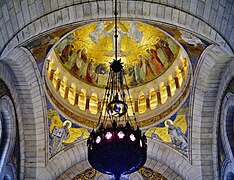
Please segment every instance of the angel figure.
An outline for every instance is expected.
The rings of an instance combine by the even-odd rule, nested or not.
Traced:
[[[112,46],[113,50],[118,49],[116,50],[121,51],[121,45],[122,39],[125,38],[123,37],[127,35],[127,32],[124,32],[121,27],[117,26],[117,30],[116,32],[114,27],[113,25],[112,29],[111,29],[104,34],[106,35],[110,38],[112,39]],[[115,38],[115,33],[117,33],[117,45],[115,41],[116,36]]]
[[[103,34],[100,33],[105,29],[105,27],[104,23],[105,22],[101,21],[96,25],[95,31],[92,32],[89,36],[92,40],[94,42],[97,44],[98,44],[98,39],[100,35],[100,38],[103,38]]]
[[[156,138],[168,143],[172,143],[174,146],[183,151],[186,152],[188,151],[188,140],[186,136],[185,137],[185,133],[187,129],[186,115],[184,114],[178,114],[175,119],[174,122],[172,120],[168,119],[165,121],[164,122],[165,127],[153,127],[147,130],[148,131],[144,134],[148,137],[155,137],[156,135]]]
[[[203,43],[200,39],[189,33],[187,33],[183,31],[181,31],[181,39],[185,41],[187,43],[196,47],[198,44],[203,44]]]
[[[134,38],[134,42],[136,43],[140,43],[143,37],[143,32],[138,30],[138,28],[135,22],[130,22],[130,26],[129,35],[128,33],[129,38]]]

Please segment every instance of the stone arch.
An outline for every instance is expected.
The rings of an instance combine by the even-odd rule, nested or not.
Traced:
[[[113,1],[106,1],[76,2],[70,1],[57,4],[51,0],[45,3],[40,2],[40,6],[38,3],[34,2],[29,5],[26,1],[22,5],[17,1],[9,6],[7,4],[3,4],[2,8],[2,12],[6,12],[6,16],[2,17],[2,22],[10,25],[4,26],[1,30],[1,34],[3,34],[3,41],[0,45],[1,52],[5,55],[8,51],[24,41],[49,30],[69,24],[84,21],[91,21],[99,19],[112,18],[113,16]],[[209,39],[223,46],[232,53],[233,45],[233,37],[231,34],[233,27],[233,18],[228,17],[231,12],[231,8],[233,5],[229,1],[227,6],[217,1],[214,5],[208,0],[205,2],[198,3],[196,2],[190,3],[186,0],[184,0],[175,3],[174,1],[170,2],[149,2],[141,0],[142,1],[120,1],[119,3],[120,11],[119,16],[124,19],[126,18],[144,20],[148,22],[153,21],[164,23],[179,27],[198,35],[198,33],[206,39]],[[220,27],[220,23],[223,19],[229,25]],[[215,12],[217,14],[219,9],[224,16],[214,16]],[[16,23],[17,16],[23,17]],[[210,9],[214,6],[213,11],[203,9],[207,8]],[[9,13],[9,12],[11,12],[11,19]]]
[[[87,158],[87,153],[86,148],[87,150],[86,144],[86,140],[81,140],[83,141],[78,142],[75,146],[65,151],[65,150],[60,151],[60,152],[53,157],[48,163],[46,167],[46,168],[40,170],[40,178],[43,179],[54,179],[59,178],[59,176],[63,177],[64,179],[65,175],[67,177],[69,176],[71,179],[71,176],[74,177],[81,172],[91,167],[88,163]]]
[[[64,151],[64,150],[59,153],[52,158],[45,169],[41,173],[40,177],[50,179],[62,179],[73,178],[78,174],[91,167],[88,161],[87,153],[86,140],[77,143],[75,146],[68,150]],[[145,166],[150,168],[153,170],[158,172],[168,179],[173,179],[175,178],[180,179],[184,178],[178,173],[184,168],[184,164],[189,164],[189,161],[176,151],[164,144],[156,141],[148,139],[149,143],[147,162],[146,162]],[[178,172],[178,168],[181,164],[180,170]],[[134,173],[129,176],[135,176]]]
[[[44,7],[38,8],[35,14],[28,16],[24,14],[25,18],[19,23],[19,27],[14,27],[14,33],[3,31],[7,26],[3,26],[2,35],[3,33],[3,44],[0,45],[1,49],[5,48],[4,56],[13,56],[23,54],[14,52],[13,55],[9,55],[7,51],[26,40],[45,31],[67,24],[67,22],[71,23],[83,20],[91,20],[97,17],[102,18],[108,18],[113,16],[111,5],[111,1],[100,1],[98,2],[91,2],[76,4],[66,2],[60,6],[56,7],[52,7],[50,2],[46,8],[47,3]],[[132,1],[124,1],[120,3],[121,11],[121,17],[136,18],[154,21],[168,22],[170,24],[171,20],[175,21],[178,26],[181,27],[187,28],[195,33],[196,31],[220,44],[221,44],[228,48],[228,46],[222,36],[213,28],[206,23],[205,17],[200,14],[200,9],[193,11],[194,4],[189,5],[184,7],[185,1],[180,4],[170,4],[168,1],[168,7],[164,6],[164,4],[159,4],[140,1],[136,2]],[[208,135],[208,139],[211,140],[210,132],[200,135],[200,128],[203,133],[206,125],[211,126],[211,116],[206,117],[205,113],[209,112],[203,103],[203,99],[206,103],[210,99],[214,104],[217,92],[212,93],[212,97],[204,97],[210,93],[209,87],[211,87],[212,82],[204,87],[202,86],[212,79],[211,76],[206,77],[206,69],[209,72],[215,72],[215,68],[222,69],[227,65],[227,58],[222,61],[216,63],[214,67],[206,67],[209,65],[204,61],[202,61],[203,66],[200,70],[204,72],[198,77],[196,83],[200,84],[200,86],[194,90],[194,95],[196,103],[193,108],[193,114],[195,114],[198,119],[193,121],[193,136],[192,145],[194,150],[192,153],[192,157],[193,165],[198,167],[202,172],[201,167],[208,163],[211,163],[210,153],[208,159],[200,160],[206,156],[204,151],[200,157],[199,153],[203,150],[200,145]],[[8,67],[8,61],[5,65],[1,64],[0,65],[1,70],[0,75],[6,81],[9,88],[16,103],[17,114],[19,117],[20,126],[29,128],[33,123],[31,124],[27,107],[26,105],[20,105],[19,101],[23,102],[23,89],[19,89],[22,87],[26,87],[26,92],[32,91],[25,97],[29,97],[30,101],[26,103],[31,111],[30,105],[34,104],[39,112],[34,120],[44,127],[42,128],[38,125],[39,128],[21,129],[21,143],[30,144],[30,140],[26,138],[24,139],[24,133],[31,135],[30,131],[36,131],[37,136],[45,128],[41,117],[37,117],[43,114],[41,104],[44,104],[38,101],[38,106],[36,101],[32,102],[32,93],[41,94],[40,90],[29,90],[29,86],[27,82],[32,82],[29,77],[25,77],[26,71],[23,66],[19,67],[19,63],[15,61],[16,66],[15,68],[12,62]],[[12,78],[12,75],[8,71],[10,66],[11,69],[15,69],[18,74],[13,75],[14,77],[23,78],[26,85],[18,85],[16,78]],[[32,155],[34,159],[41,159],[37,165],[44,166],[45,160],[41,155],[46,152],[40,149],[40,154],[38,151],[38,156]],[[36,168],[27,168],[29,171],[22,171],[22,177],[24,176],[24,172],[28,172],[28,177],[34,176]],[[37,144],[44,144],[40,146],[43,149],[45,141],[45,137],[42,137],[36,136]],[[28,12],[28,5],[23,13],[20,5],[14,7],[21,15]],[[215,85],[221,82],[225,86],[226,79],[221,79],[225,81],[215,80]],[[6,12],[8,7],[5,3],[1,8]],[[212,65],[214,61],[210,60],[210,58],[205,56]],[[226,39],[232,39],[233,36],[227,35]],[[222,2],[216,6],[222,9]],[[4,21],[11,21],[6,15]],[[216,156],[215,147],[216,143],[214,143],[214,157]],[[222,95],[223,90],[220,85],[220,91],[218,90]],[[24,72],[17,71],[17,69],[24,69]],[[198,161],[194,160],[198,154],[199,158]],[[186,13],[183,9],[190,11],[192,13]],[[215,141],[215,136],[216,130],[214,130],[213,136]],[[36,7],[35,3],[32,3],[31,7]],[[36,112],[33,110],[33,116],[36,116]],[[202,125],[201,121],[202,119],[206,119]],[[232,74],[232,69],[229,69],[230,74]],[[203,115],[197,113],[202,111]],[[30,146],[33,150],[36,147]],[[230,11],[225,11],[228,15]],[[222,58],[222,54],[217,56]],[[218,99],[217,104],[221,101]],[[204,168],[203,173],[207,170]],[[198,7],[197,3],[194,7]],[[13,88],[16,84],[17,88]],[[219,88],[215,87],[215,91]],[[39,96],[43,97],[43,93]],[[201,110],[204,106],[205,110]],[[24,123],[22,119],[26,119]],[[209,122],[205,124],[207,119]],[[23,145],[21,149],[25,149]],[[175,9],[170,7],[175,6]],[[31,66],[36,69],[36,66]],[[221,95],[217,96],[220,99]],[[30,163],[26,165],[29,167]],[[64,16],[64,22],[62,19]],[[222,75],[216,75],[220,77]],[[18,93],[20,97],[18,99]],[[54,11],[51,13],[47,12]],[[210,52],[209,55],[212,56]]]
[[[9,90],[15,107],[18,124],[20,147],[20,165],[21,169],[20,176],[21,179],[39,177],[38,169],[45,167],[46,159],[46,137],[44,120],[46,116],[45,96],[42,87],[43,82],[41,82],[40,75],[38,68],[33,57],[29,51],[23,48],[16,48],[9,53],[8,56],[3,59],[0,59],[0,78],[4,79],[5,83]]]
[[[193,106],[191,111],[192,117],[192,121],[191,125],[192,130],[191,137],[192,137],[191,144],[191,158],[193,166],[197,168],[199,172],[199,177],[206,178],[213,178],[218,177],[217,168],[217,128],[219,113],[221,102],[222,97],[226,87],[231,78],[234,74],[231,69],[234,65],[233,56],[231,56],[225,51],[221,48],[217,46],[209,46],[203,53],[196,68],[191,99]]]
[[[146,167],[147,167],[161,174],[169,180],[174,179],[182,180],[183,178],[177,173],[169,167],[166,165],[154,159],[150,158],[148,158],[146,163],[145,166]]]
[[[12,179],[16,179],[17,177],[15,168],[12,164],[10,159],[12,155],[15,144],[16,134],[16,121],[15,110],[12,102],[9,96],[5,95],[0,98],[0,117],[2,128],[1,126],[2,139],[0,142],[0,177],[1,179],[7,177],[8,177]]]
[[[224,98],[223,104],[221,110],[220,122],[221,130],[221,134],[222,140],[226,153],[227,154],[229,159],[232,159],[234,156],[234,129],[233,131],[234,127],[234,96],[232,93],[228,93]]]
[[[183,155],[177,151],[162,142],[148,138],[147,162],[146,162],[145,166],[150,167],[153,165],[147,165],[148,163],[150,164],[150,160],[152,160],[160,166],[161,164],[162,169],[155,167],[154,171],[155,170],[160,173],[164,176],[168,177],[164,175],[165,167],[167,170],[167,168],[171,169],[171,172],[173,172],[179,176],[184,179],[188,179],[195,178],[198,176],[197,168],[192,166],[188,159]]]
[[[226,180],[233,180],[234,179],[234,175],[233,172],[229,172],[227,175]]]
[[[220,123],[221,135],[222,143],[224,147],[226,158],[223,164],[221,169],[218,170],[221,171],[221,178],[225,179],[229,179],[228,176],[229,173],[234,173],[233,169],[234,167],[234,159],[233,144],[234,140],[233,135],[234,135],[233,131],[234,113],[234,94],[232,93],[227,93],[223,99],[222,107],[221,108]]]
[[[225,167],[222,167],[223,172],[222,173],[222,177],[221,178],[225,180],[228,180],[234,176],[232,176],[234,173],[234,169],[233,171],[234,167],[234,163],[232,161],[231,163],[229,159]]]
[[[234,153],[234,129],[233,131],[234,127],[234,119],[233,121],[234,115],[234,105],[230,107],[229,107],[227,112],[226,121],[226,125],[227,135],[230,146],[232,152],[232,156]]]

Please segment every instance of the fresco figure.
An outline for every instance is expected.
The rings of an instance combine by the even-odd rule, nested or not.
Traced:
[[[143,83],[143,79],[141,78],[140,71],[140,66],[138,62],[138,60],[135,61],[131,64],[133,65],[129,67],[128,70],[128,75],[131,77],[130,84],[132,86],[138,85],[139,83]]]
[[[171,50],[174,55],[174,56],[178,53],[179,47],[171,38],[167,37],[165,39],[169,45],[169,46]]]
[[[81,66],[83,60],[81,59],[80,58],[80,54],[81,50],[78,50],[77,53],[77,57],[74,63],[73,64],[73,65],[70,70],[72,71],[70,72],[72,72],[76,75],[78,76]]]
[[[138,30],[138,28],[135,22],[130,22],[130,29],[128,34],[129,38],[134,38],[134,42],[136,43],[140,43],[143,37],[143,32]]]
[[[173,58],[174,60],[174,55],[169,46],[168,42],[164,41],[166,40],[160,39],[155,46],[157,50],[162,50],[162,52],[164,55],[166,59],[164,60],[165,61],[164,64],[165,66],[165,63],[169,63],[172,62]],[[161,60],[163,61],[162,59]]]
[[[77,56],[76,60],[73,64],[72,68],[71,69],[72,72],[78,76],[79,73],[81,69],[82,63],[83,65],[84,59],[86,62],[87,58],[86,56],[85,52],[86,54],[86,50],[85,48],[83,49],[79,49],[77,52]]]
[[[132,66],[131,65],[128,69],[128,74],[131,78],[130,83],[131,86],[137,85],[136,75],[134,71],[134,67]]]
[[[95,83],[97,84],[99,79],[99,75],[102,74],[103,75],[107,73],[107,66],[104,62],[104,64],[98,64],[95,69],[95,74],[96,72],[97,76]]]
[[[139,75],[142,81],[145,81],[146,75],[146,63],[144,58],[143,55],[139,54],[141,55],[138,55],[138,57],[140,60],[140,62]]]
[[[70,70],[71,70],[71,69],[75,64],[78,57],[79,51],[79,50],[75,52],[73,51],[72,55],[70,57],[67,62],[65,62],[64,66]]]
[[[140,75],[140,66],[138,62],[139,61],[137,61],[133,63],[134,71],[136,79],[136,80],[138,83],[142,83],[143,81]]]
[[[71,41],[75,40],[75,36],[74,38],[73,34],[69,34],[68,36],[63,39],[60,39],[62,40],[58,43],[60,44],[57,44],[56,49],[59,50],[57,51],[61,53],[66,45],[68,45]],[[59,38],[63,37],[63,35],[59,34],[58,33]]]
[[[164,69],[164,65],[158,57],[157,52],[155,49],[147,49],[146,52],[150,55],[151,59],[151,61],[150,61],[153,66],[155,70],[155,73],[158,74]]]
[[[70,136],[69,130],[68,130],[71,126],[71,122],[67,120],[67,121],[64,122],[62,127],[60,128],[59,128],[55,126],[52,132],[52,139],[50,148],[50,152],[52,155],[59,151],[62,147],[62,142],[63,140],[67,140]]]
[[[104,22],[102,21],[101,21],[98,23],[97,24],[95,29],[96,30],[91,33],[90,34],[89,36],[92,40],[94,42],[97,44],[98,44],[98,39],[100,35],[100,38],[103,38],[104,35],[101,33],[105,28]]]
[[[157,73],[153,64],[152,65],[151,57],[145,56],[140,56],[141,60],[142,58],[144,62],[146,67],[145,70],[146,68],[145,72],[146,70],[146,75],[144,75],[148,78],[146,79],[150,79],[150,77],[157,75]]]
[[[89,64],[87,65],[86,80],[91,83],[95,82],[96,75],[95,71],[94,62],[95,60],[92,58],[91,57]]]
[[[170,136],[173,144],[178,148],[184,151],[187,151],[188,149],[188,144],[186,136],[184,135],[179,127],[174,126],[172,121],[168,120],[165,123],[165,124],[168,128],[168,133]]]
[[[62,51],[60,58],[63,63],[68,62],[71,55],[72,55],[74,48],[74,46],[69,44],[67,45],[66,45]]]
[[[86,48],[82,48],[84,49],[78,50],[79,51],[78,54],[77,60],[72,69],[73,73],[74,73],[80,78],[84,80],[86,79],[87,69],[87,60],[88,62],[86,54]]]

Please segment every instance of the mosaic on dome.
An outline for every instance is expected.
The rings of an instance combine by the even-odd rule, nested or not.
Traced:
[[[157,28],[143,23],[131,21],[118,21],[118,42],[117,46],[118,50],[118,57],[121,58],[125,65],[125,71],[127,80],[127,84],[134,87],[148,82],[160,76],[171,64],[177,58],[180,48],[174,40]],[[71,74],[77,78],[87,83],[100,87],[104,87],[108,77],[109,68],[109,64],[113,59],[115,51],[114,36],[114,21],[100,21],[100,22],[87,25],[76,30],[68,35],[58,43],[54,49],[56,57]]]
[[[43,76],[43,64],[51,64],[46,57],[50,57],[48,53],[57,51],[56,57],[61,67],[58,75],[55,66],[46,76],[52,76],[51,83],[54,91],[47,89],[48,106],[48,110],[54,112],[55,118],[49,115],[48,118],[50,145],[49,153],[51,158],[62,150],[70,147],[80,140],[85,138],[84,133],[79,137],[71,132],[75,129],[80,129],[73,132],[82,131],[82,127],[93,127],[96,122],[91,120],[99,111],[101,97],[98,90],[90,94],[89,86],[83,86],[85,83],[92,84],[93,88],[100,86],[105,73],[108,73],[108,68],[102,68],[113,59],[110,55],[113,48],[112,39],[110,34],[113,27],[112,21],[106,21],[102,23],[98,22],[84,25],[77,25],[53,31],[34,39],[24,46],[32,52],[36,60]],[[157,36],[149,38],[152,40],[146,45],[140,46],[147,38],[143,37],[148,27],[153,31],[160,32],[158,37],[168,37],[162,41],[171,40],[179,50],[177,54],[179,58],[183,47],[188,55],[187,60],[177,64],[181,74],[183,65],[188,66],[191,62],[192,74],[195,69],[199,58],[204,49],[210,44],[184,31],[163,25],[158,25],[155,29],[155,24],[149,25],[140,22],[122,21],[117,22],[121,27],[118,32],[122,34],[120,42],[122,48],[118,51],[118,55],[122,55],[122,59],[126,61],[129,57],[129,62],[133,62],[127,65],[126,74],[128,77],[128,81],[132,86],[132,95],[130,98],[134,99],[134,108],[140,117],[154,112],[164,106],[168,106],[167,109],[156,116],[150,116],[139,123],[139,127],[148,127],[144,130],[150,138],[157,139],[164,142],[187,156],[187,152],[189,137],[189,112],[188,108],[189,104],[187,93],[189,92],[190,87],[183,87],[186,81],[186,76],[181,75],[182,79],[179,85],[186,89],[177,101],[167,104],[174,96],[182,89],[177,83],[173,91],[173,83],[175,75],[170,69],[176,61],[176,59],[164,66],[163,73],[151,76],[153,80],[145,75],[145,81],[141,81],[144,74],[134,72],[145,66],[145,74],[154,74],[152,69],[153,63],[143,65],[138,57],[148,57],[149,63],[153,60],[146,50],[152,48],[156,50],[156,44]],[[81,49],[85,48],[88,63],[77,63],[86,67],[86,76],[89,63],[92,58],[97,60],[99,56],[102,56],[99,68],[97,68],[99,61],[95,61],[92,67],[95,81],[91,83],[87,78],[80,78],[80,76],[73,76],[71,70],[67,67],[68,63],[66,60],[63,64],[60,56],[67,43],[74,46],[74,53]],[[58,137],[53,129],[58,129],[64,127],[68,128],[69,136],[67,140]],[[89,119],[85,116],[80,116],[74,113],[73,109],[65,107],[64,100],[68,101],[69,106],[77,108],[89,115]],[[90,49],[98,44],[102,44],[102,48],[105,47],[104,43],[109,44],[107,53],[97,51],[93,52]],[[171,84],[168,80],[170,76],[165,77],[162,86],[155,84],[167,71],[171,71],[172,77]],[[82,28],[90,30],[86,37],[88,43],[83,42],[77,35],[82,35]],[[127,41],[131,43],[134,51],[130,54],[126,46]],[[174,142],[173,138],[177,134],[172,132],[178,132],[183,139]],[[159,58],[163,63],[163,57],[168,57],[162,55],[167,51],[157,50],[159,54]],[[171,123],[170,128],[179,130],[171,130],[169,133],[169,128],[165,126],[165,121]],[[176,53],[168,41],[170,49],[175,57]],[[173,115],[170,113],[181,107],[179,111]],[[56,141],[59,142],[53,149],[51,145]],[[70,82],[72,77],[80,81]],[[67,119],[73,125],[68,124],[64,123]],[[74,38],[78,39],[78,42],[74,42]],[[142,89],[149,89],[147,93]],[[103,30],[100,26],[106,27]],[[47,66],[48,71],[51,66]],[[182,104],[187,102],[187,106]],[[58,107],[59,112],[55,112]],[[87,133],[90,131],[85,128]],[[178,46],[178,42],[182,47]],[[135,25],[135,30],[132,29]],[[136,89],[133,88],[139,88],[142,90]],[[182,145],[179,143],[183,141]],[[69,56],[69,59],[73,56]]]

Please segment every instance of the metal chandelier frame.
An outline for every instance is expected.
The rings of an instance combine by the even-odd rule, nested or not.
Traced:
[[[115,0],[115,31],[114,35],[115,41],[115,58],[110,64],[110,70],[103,100],[100,114],[96,129],[91,132],[87,141],[88,151],[88,160],[91,166],[102,173],[114,175],[117,180],[119,179],[121,175],[128,174],[137,171],[145,164],[147,155],[147,141],[146,136],[142,133],[137,124],[133,103],[130,97],[129,88],[125,77],[125,73],[123,68],[123,64],[119,58],[118,60],[118,47],[117,49],[118,41],[117,0]],[[130,103],[133,114],[133,121],[128,113],[128,106],[126,102],[126,98],[127,94],[130,99]]]

